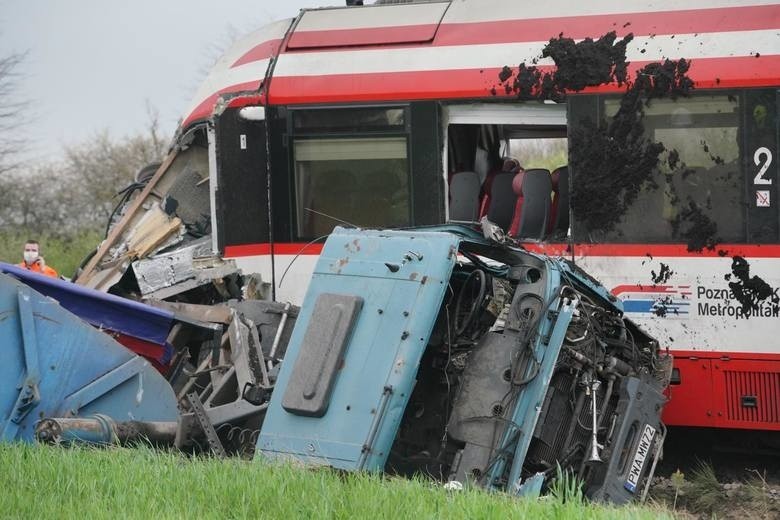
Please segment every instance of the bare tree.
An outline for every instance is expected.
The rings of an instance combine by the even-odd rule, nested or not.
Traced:
[[[18,159],[20,151],[24,144],[24,140],[20,133],[20,128],[23,123],[23,111],[25,103],[17,97],[18,80],[20,76],[19,68],[25,59],[27,53],[12,53],[0,58],[0,175],[8,172],[19,166]]]
[[[118,200],[117,193],[134,181],[136,173],[146,165],[160,161],[165,152],[165,142],[160,136],[157,111],[147,103],[149,122],[145,132],[117,139],[104,131],[77,145],[66,147],[62,158],[48,163],[27,164],[18,169],[18,175],[0,177],[0,231],[25,231],[38,234],[43,233],[59,236],[68,236],[84,230],[103,229]]]

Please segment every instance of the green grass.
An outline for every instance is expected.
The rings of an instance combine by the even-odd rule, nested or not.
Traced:
[[[624,507],[603,506],[575,500],[564,501],[550,497],[539,500],[521,500],[497,493],[491,494],[478,490],[446,491],[440,485],[420,480],[410,480],[358,473],[341,473],[326,469],[306,469],[257,461],[190,459],[178,454],[144,449],[114,449],[62,448],[34,445],[0,445],[0,518],[155,518],[371,518],[413,519],[548,518],[626,518],[647,519],[672,516],[669,511],[655,507],[628,506]]]
[[[98,246],[104,237],[101,231],[86,230],[64,236],[46,235],[42,236],[31,235],[21,232],[17,233],[11,232],[0,232],[0,261],[15,264],[21,262],[24,243],[29,239],[34,239],[40,242],[42,255],[48,265],[54,268],[60,275],[70,278],[76,270],[84,257]]]

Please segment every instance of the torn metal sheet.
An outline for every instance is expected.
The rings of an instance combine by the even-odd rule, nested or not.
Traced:
[[[153,257],[134,261],[132,266],[141,294],[147,296],[154,293],[156,298],[162,299],[209,282],[214,279],[224,277],[239,271],[234,262],[214,256],[211,250],[211,240],[208,235],[176,250],[159,254]],[[172,292],[163,290],[177,285],[191,279],[193,282]]]
[[[231,295],[225,292],[222,286],[222,280],[229,276],[241,273],[233,263],[226,263],[225,265],[218,267],[196,271],[194,277],[173,285],[156,290],[145,295],[146,297],[158,299],[165,299],[202,286],[213,283],[218,290],[223,289],[220,291],[227,300]]]

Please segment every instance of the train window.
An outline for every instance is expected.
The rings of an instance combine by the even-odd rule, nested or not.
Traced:
[[[294,112],[293,121],[294,130],[298,133],[353,133],[405,131],[406,111],[403,107],[358,107],[354,108],[342,108],[307,110],[298,111]]]
[[[410,225],[410,199],[407,137],[377,137],[373,138],[318,138],[296,139],[294,143],[295,185],[298,237],[313,238],[328,234],[340,220],[361,227],[401,227]]]
[[[654,168],[650,159],[638,152],[626,175],[634,175],[639,188],[634,196],[626,186],[618,183],[602,186],[611,195],[617,195],[616,203],[625,205],[611,214],[605,212],[602,226],[592,225],[598,219],[590,219],[586,208],[575,206],[575,234],[586,239],[619,242],[685,242],[697,249],[718,242],[744,242],[747,238],[744,183],[740,161],[740,116],[739,97],[730,95],[697,94],[688,98],[654,100],[645,108],[643,120],[632,131],[642,131],[646,142],[643,149],[661,144],[663,149]],[[600,108],[607,121],[613,121],[620,105],[620,99],[605,99]],[[589,182],[589,174],[574,170],[574,186]],[[586,153],[605,153],[598,149]]]

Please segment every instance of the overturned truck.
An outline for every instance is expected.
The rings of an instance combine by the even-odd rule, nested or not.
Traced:
[[[569,261],[537,254],[503,243],[502,236],[485,221],[482,234],[466,227],[448,226],[405,231],[367,231],[338,227],[326,241],[301,308],[269,302],[235,302],[211,307],[157,302],[172,314],[171,341],[182,366],[168,367],[167,379],[181,401],[176,421],[128,424],[125,412],[90,409],[98,417],[43,417],[35,423],[39,440],[131,441],[145,438],[186,449],[299,461],[349,470],[385,471],[401,475],[424,474],[436,479],[531,496],[542,492],[559,471],[571,471],[581,479],[590,498],[621,503],[644,495],[662,449],[665,430],[660,417],[672,361],[659,350],[658,343],[623,316],[621,303]],[[188,335],[193,341],[175,340]]]

